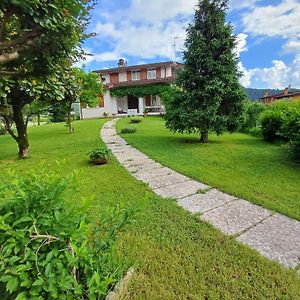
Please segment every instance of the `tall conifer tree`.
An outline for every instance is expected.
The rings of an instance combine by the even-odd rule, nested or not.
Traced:
[[[232,131],[236,128],[242,107],[242,102],[245,97],[243,90],[238,80],[241,75],[238,69],[238,58],[235,51],[237,43],[236,37],[233,33],[232,27],[225,19],[229,0],[199,0],[195,13],[194,21],[188,26],[184,55],[184,69],[178,73],[176,85],[181,88],[175,97],[166,101],[166,121],[167,127],[173,131],[186,132],[190,133],[195,132],[199,133],[201,142],[208,142],[208,132],[213,131],[220,134],[227,130]]]

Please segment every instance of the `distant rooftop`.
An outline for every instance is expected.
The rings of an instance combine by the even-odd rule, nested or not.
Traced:
[[[128,66],[126,61],[120,59],[118,63],[118,67],[113,68],[109,68],[93,71],[99,74],[104,74],[118,72],[121,70],[129,71],[137,69],[142,70],[140,69],[145,69],[161,67],[170,65],[177,66],[182,65],[182,64],[177,62],[171,61],[169,61],[154,63],[145,64],[135,65]]]

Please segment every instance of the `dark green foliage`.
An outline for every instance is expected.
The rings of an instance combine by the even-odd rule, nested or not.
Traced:
[[[137,124],[141,122],[143,120],[140,118],[131,118],[130,121],[130,123],[135,124]]]
[[[184,69],[178,73],[177,84],[183,91],[178,91],[176,96],[165,102],[166,106],[166,126],[173,131],[186,132],[197,132],[202,135],[201,140],[206,143],[208,131],[215,131],[218,135],[227,130],[232,131],[237,127],[239,118],[242,108],[242,101],[245,97],[243,90],[238,81],[240,74],[238,70],[238,59],[234,51],[237,43],[236,38],[232,33],[232,26],[225,21],[225,12],[228,6],[228,0],[219,0],[215,1],[207,0],[200,0],[196,8],[194,22],[190,24],[187,30],[187,38],[185,43],[186,49],[184,52]]]
[[[63,193],[70,184],[72,179],[62,178],[56,173],[43,172],[26,174],[21,176],[14,175],[10,183],[1,186],[0,227],[0,290],[2,290],[1,299],[104,299],[109,290],[119,279],[124,269],[124,265],[113,249],[116,236],[129,220],[130,211],[125,211],[122,215],[114,213],[105,219],[101,219],[98,224],[91,225],[83,207],[72,207],[64,201]]]
[[[126,133],[124,134],[129,133],[135,133],[136,132],[136,128],[130,127],[126,127],[121,129],[121,133]]]
[[[272,142],[276,140],[279,140],[283,138],[285,139],[286,138],[282,135],[281,128],[287,115],[289,115],[292,106],[291,105],[288,101],[282,100],[284,101],[277,101],[271,105],[269,105],[261,115],[260,119],[260,123],[262,127],[262,131],[264,139]]]
[[[106,159],[110,156],[111,152],[109,149],[105,148],[99,148],[92,150],[89,154],[89,158],[92,160],[100,159],[102,158],[106,158]]]
[[[254,132],[258,132],[259,130],[259,125],[260,127],[259,120],[260,114],[264,111],[265,107],[266,106],[258,102],[254,102],[246,101],[244,103],[244,107],[243,114],[239,123],[240,123],[239,127],[241,132],[247,133]]]
[[[287,142],[286,147],[290,153],[293,159],[300,160],[300,101],[290,102],[292,101],[281,100],[283,101],[278,101],[268,106],[266,110],[262,114],[260,119],[262,130],[263,135],[265,140],[272,142],[278,140]]]
[[[114,97],[123,97],[131,95],[134,96],[138,97],[142,97],[148,95],[160,95],[170,89],[170,86],[166,85],[157,84],[157,85],[138,86],[130,87],[125,87],[115,88],[111,90],[111,95]]]
[[[5,75],[20,76],[28,78],[28,75],[33,76],[39,76],[52,71],[56,65],[61,65],[65,63],[65,59],[69,59],[71,54],[74,58],[80,57],[82,53],[80,47],[87,35],[85,30],[89,22],[89,12],[93,5],[93,1],[87,0],[80,0],[64,1],[54,0],[50,1],[28,0],[2,0],[0,6],[1,29],[0,34],[1,45],[0,52],[0,75]]]

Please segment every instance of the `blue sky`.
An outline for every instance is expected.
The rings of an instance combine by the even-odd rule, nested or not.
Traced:
[[[84,63],[86,69],[93,70],[111,67],[115,67],[118,59],[123,58],[127,60],[129,65],[170,60],[174,59],[173,43],[176,36],[176,61],[182,61],[181,52],[185,38],[185,29],[188,23],[192,21],[194,9],[197,0],[100,0],[92,13],[92,19],[88,31],[97,33],[97,36],[85,42],[84,49],[94,55],[87,57]],[[296,88],[300,88],[300,0],[231,0],[227,18],[234,27],[234,32],[238,37],[239,43],[236,51],[240,58],[240,68],[244,74],[240,81],[244,86],[258,88],[283,88],[289,85]]]

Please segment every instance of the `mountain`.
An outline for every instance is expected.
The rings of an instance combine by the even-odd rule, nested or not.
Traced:
[[[267,92],[271,95],[279,94],[284,92],[284,90],[274,89],[262,89],[248,88],[244,88],[245,90],[245,92],[249,99],[254,101],[260,99],[262,96],[263,98],[264,93]],[[295,92],[300,91],[299,89],[295,89],[291,88],[290,90],[289,88],[289,92]]]

